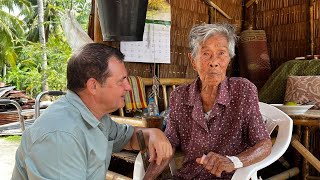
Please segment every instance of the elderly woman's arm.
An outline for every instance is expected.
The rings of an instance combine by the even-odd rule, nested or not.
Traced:
[[[215,175],[220,178],[222,171],[228,172],[232,172],[236,169],[234,166],[233,162],[228,158],[219,154],[212,152],[210,152],[205,156],[196,159],[197,163],[202,164],[206,170]],[[241,153],[236,156],[243,164],[243,166],[248,166],[252,164],[256,163],[260,161],[266,157],[271,153],[272,143],[270,139],[265,139],[257,143],[252,147],[247,149]]]
[[[145,175],[143,179],[144,180],[153,180],[157,178],[169,164],[170,162],[173,158],[175,152],[175,148],[173,146],[173,155],[169,158],[165,160],[162,161],[160,165],[157,165],[154,161],[149,164],[151,165],[149,165]]]

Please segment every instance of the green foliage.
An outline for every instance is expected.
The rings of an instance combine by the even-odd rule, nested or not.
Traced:
[[[54,36],[50,36],[47,45],[48,67],[46,71],[41,71],[40,66],[42,61],[41,56],[41,52],[40,43],[27,42],[27,45],[23,47],[19,57],[19,61],[16,67],[9,67],[9,70],[6,76],[6,83],[16,86],[16,89],[25,90],[26,94],[30,95],[34,97],[41,92],[41,88],[42,76],[45,72],[48,76],[48,84],[50,90],[66,90],[66,71],[67,61],[71,54],[71,50],[67,43],[63,39],[57,38]]]
[[[13,135],[15,136],[8,136],[3,138],[4,140],[12,142],[20,142],[21,140],[21,136]]]
[[[45,0],[46,4],[44,6],[44,18],[45,24],[44,22],[46,36],[46,40],[50,34],[57,34],[61,35],[62,30],[59,17],[60,18],[63,13],[67,10],[73,10],[78,21],[84,29],[87,29],[89,16],[90,11],[91,1],[85,0]],[[30,41],[36,42],[39,41],[39,32],[37,26],[38,19],[37,8],[37,1],[33,1],[33,13],[26,21],[29,30],[27,38]]]
[[[21,19],[21,15],[26,16],[30,13],[30,3],[25,0],[0,0],[0,37],[1,41],[0,46],[0,70],[1,72],[5,64],[10,64],[8,65],[15,66],[17,56],[15,46],[19,44],[19,38],[23,39],[25,34],[25,24]],[[15,8],[20,8],[25,10],[21,11],[18,15],[14,16],[11,12],[13,12]]]
[[[166,2],[166,0],[149,0],[148,3],[148,9],[151,10],[168,10],[170,7],[169,3]]]
[[[67,10],[73,10],[78,21],[86,31],[88,24],[89,16],[91,4],[91,0],[46,0],[45,3],[44,8],[46,40],[47,40],[45,51],[47,54],[48,66],[44,72],[41,68],[43,51],[40,47],[39,38],[39,34],[37,26],[38,17],[37,16],[37,0],[12,0],[25,3],[27,2],[31,4],[32,10],[31,9],[32,14],[26,15],[22,18],[18,19],[21,23],[21,28],[17,28],[16,31],[21,30],[25,30],[15,39],[11,39],[15,36],[1,34],[1,23],[0,26],[0,37],[2,41],[0,44],[0,58],[2,59],[6,58],[8,67],[6,76],[2,78],[7,84],[16,86],[16,89],[25,90],[26,94],[34,97],[42,91],[42,78],[44,74],[46,74],[50,91],[51,90],[66,90],[66,73],[67,61],[71,55],[71,49],[67,43],[64,36],[60,22],[61,15]],[[24,9],[24,6],[21,6],[21,14],[28,12],[28,9]],[[2,45],[5,41],[14,45],[15,46]],[[1,2],[11,3],[10,0],[5,0]],[[4,63],[1,64],[1,59],[0,62],[0,69]],[[2,50],[2,47],[6,47],[5,51]],[[15,19],[8,19],[8,22]]]

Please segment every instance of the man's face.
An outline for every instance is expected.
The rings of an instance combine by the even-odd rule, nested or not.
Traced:
[[[125,103],[124,98],[125,100],[125,94],[129,91],[131,91],[131,87],[128,81],[127,76],[127,71],[123,62],[118,61],[115,57],[111,57],[109,61],[108,67],[110,71],[110,75],[106,80],[104,84],[99,84],[97,96],[98,96],[97,101],[100,105],[103,110],[109,113],[114,111],[120,108],[124,107]]]

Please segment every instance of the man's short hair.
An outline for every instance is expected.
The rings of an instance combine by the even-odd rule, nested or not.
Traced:
[[[68,62],[67,69],[67,88],[72,91],[77,92],[82,90],[86,87],[86,83],[88,79],[92,78],[96,79],[99,83],[103,84],[110,75],[110,71],[108,68],[108,63],[111,57],[115,57],[115,58],[123,63],[124,55],[117,49],[101,43],[89,43],[76,52],[72,55]]]

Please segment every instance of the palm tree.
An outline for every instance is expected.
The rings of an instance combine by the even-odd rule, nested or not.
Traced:
[[[29,19],[27,23],[29,26],[29,30],[28,34],[27,39],[34,42],[40,41],[41,46],[43,50],[41,68],[43,75],[42,90],[44,91],[48,89],[46,71],[48,62],[47,61],[47,57],[45,49],[46,45],[46,41],[47,41],[50,34],[54,34],[56,36],[62,36],[62,29],[60,21],[61,14],[67,9],[71,9],[74,7],[84,7],[88,4],[86,0],[78,1],[80,0],[36,0],[38,1],[32,0],[28,0],[38,9],[33,11],[34,13]],[[81,11],[84,9],[80,9],[80,13]]]
[[[0,37],[1,41],[0,46],[0,70],[2,71],[6,64],[13,66],[15,66],[17,56],[16,51],[16,46],[20,43],[19,39],[24,36],[24,24],[22,20],[23,17],[27,17],[30,13],[30,5],[31,5],[28,1],[24,0],[0,0]],[[16,15],[12,14],[14,13],[19,13]]]
[[[40,42],[42,51],[42,64],[41,66],[44,73],[43,76],[42,87],[42,91],[46,91],[48,90],[47,75],[45,72],[47,68],[47,55],[45,50],[46,48],[46,44],[44,26],[44,14],[43,1],[41,0],[37,0],[38,8],[38,20],[39,38]]]

